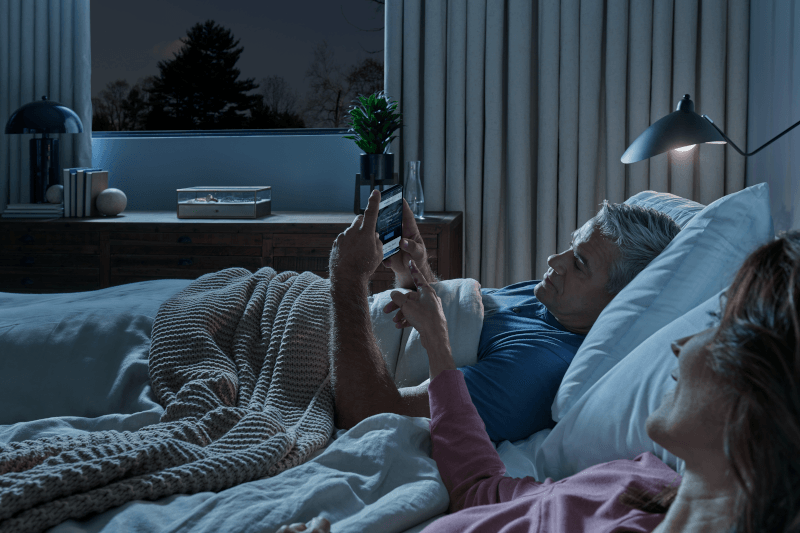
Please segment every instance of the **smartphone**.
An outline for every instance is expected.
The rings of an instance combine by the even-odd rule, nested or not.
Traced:
[[[399,244],[402,236],[403,192],[403,186],[398,184],[381,192],[381,199],[376,227],[376,231],[379,235],[380,239],[383,244],[383,259],[385,260],[400,251]]]

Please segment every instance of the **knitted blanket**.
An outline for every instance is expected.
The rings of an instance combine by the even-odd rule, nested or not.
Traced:
[[[327,442],[333,428],[333,397],[330,383],[328,348],[330,312],[330,282],[308,272],[300,274],[264,268],[254,274],[238,267],[203,276],[164,303],[154,320],[149,362],[152,389],[165,410],[160,422],[133,432],[102,431],[76,436],[58,436],[0,446],[0,531],[40,531],[71,518],[84,517],[136,499],[155,500],[172,494],[222,490],[245,482],[272,475],[299,464]]]

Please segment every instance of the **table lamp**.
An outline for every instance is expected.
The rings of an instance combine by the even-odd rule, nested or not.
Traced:
[[[706,114],[701,116],[694,112],[694,104],[687,93],[678,103],[675,111],[655,122],[633,141],[621,157],[621,163],[628,164],[640,161],[670,150],[685,151],[691,150],[696,144],[704,143],[715,144],[724,144],[729,143],[737,152],[746,157],[753,155],[785,134],[800,124],[800,120],[763,145],[750,153],[745,153],[734,144],[714,123]]]
[[[58,140],[48,137],[48,134],[59,133],[79,133],[83,131],[83,126],[81,120],[75,112],[57,102],[48,100],[44,95],[41,101],[36,101],[24,105],[14,112],[8,120],[5,129],[5,134],[42,134],[42,138],[34,138],[30,140],[30,203],[44,203],[47,187],[59,183],[59,153]]]

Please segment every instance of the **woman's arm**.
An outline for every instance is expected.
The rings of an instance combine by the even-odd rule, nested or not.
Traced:
[[[450,495],[450,513],[466,507],[509,501],[522,491],[540,485],[532,478],[516,479],[504,477],[505,468],[486,432],[484,425],[471,401],[462,373],[455,367],[448,338],[446,321],[437,293],[420,274],[412,260],[409,264],[411,275],[417,287],[417,293],[392,292],[392,300],[402,311],[407,322],[419,331],[422,344],[428,352],[431,380],[428,390],[431,413],[432,456],[437,463],[440,473]]]
[[[471,401],[462,373],[458,370],[447,370],[431,381],[428,389],[431,412],[432,457],[436,462],[450,497],[450,512],[474,506],[505,502],[540,485],[532,478],[515,479],[504,476],[505,468],[485,430],[484,425]]]

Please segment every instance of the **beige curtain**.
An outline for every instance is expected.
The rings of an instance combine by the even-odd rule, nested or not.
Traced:
[[[392,148],[399,163],[421,159],[427,211],[463,211],[465,277],[475,278],[488,288],[542,277],[548,256],[569,246],[570,232],[595,214],[603,198],[617,203],[640,191],[649,189],[670,192],[705,203],[744,187],[744,159],[730,149],[709,144],[682,154],[664,154],[629,166],[619,162],[626,147],[648,126],[673,110],[683,94],[690,94],[699,113],[708,115],[733,139],[744,139],[746,128],[749,0],[428,0],[386,0],[385,86],[389,96],[399,101],[405,126]]]
[[[4,127],[0,132],[0,212],[9,203],[29,202],[29,141],[33,136],[2,133],[6,122],[12,113],[24,104],[40,99],[44,95],[67,106],[78,114],[84,126],[83,134],[58,134],[60,149],[60,165],[64,167],[91,165],[91,70],[89,0],[0,0],[0,123]]]

